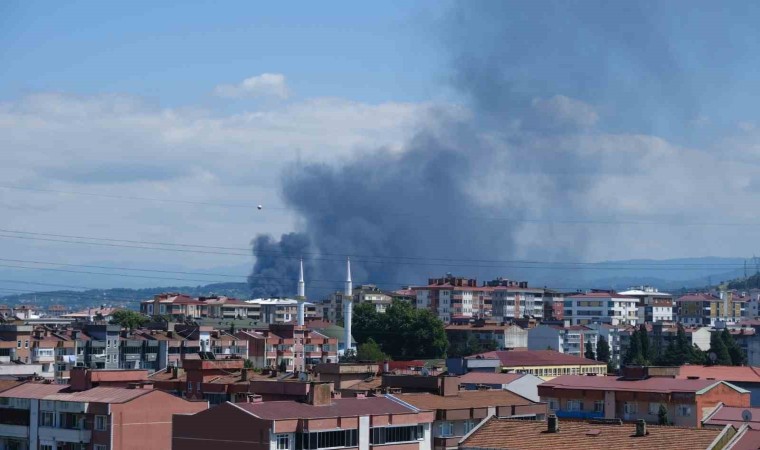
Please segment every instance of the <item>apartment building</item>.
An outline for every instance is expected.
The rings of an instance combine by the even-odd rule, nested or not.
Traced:
[[[673,321],[674,317],[673,312],[673,295],[662,292],[655,288],[650,286],[640,286],[634,287],[626,291],[620,292],[620,295],[632,297],[638,299],[638,307],[637,314],[639,323],[651,323],[664,321],[669,322]]]
[[[720,296],[716,296],[711,293],[697,293],[689,294],[679,297],[675,302],[677,311],[676,315],[679,322],[687,325],[704,326],[714,326],[719,322],[733,324],[742,320],[746,310],[746,304],[749,300],[749,297],[742,297],[735,292],[720,292]]]
[[[598,339],[604,338],[607,342],[610,350],[610,363],[617,369],[620,365],[623,357],[623,353],[621,347],[621,335],[628,331],[629,327],[621,325],[602,324],[596,323],[587,325],[588,327],[597,331],[599,337]]]
[[[255,331],[241,331],[234,334],[237,339],[247,341],[248,345],[247,358],[251,360],[255,368],[283,368],[287,371],[306,368],[316,364],[338,362],[338,339],[329,337],[306,327],[301,327],[294,324],[270,324],[268,329]]]
[[[569,326],[565,327],[557,325],[540,325],[527,330],[528,338],[528,348],[531,350],[544,350],[548,349],[567,354],[581,357],[585,355],[586,343],[590,343],[594,355],[596,355],[598,338],[598,331],[589,327],[581,325]]]
[[[564,320],[564,300],[565,294],[560,292],[548,289],[544,289],[543,300],[543,305],[544,309],[543,316],[544,320]]]
[[[485,283],[486,287],[491,289],[490,293],[492,309],[492,316],[501,322],[528,317],[539,319],[544,318],[544,289],[529,288],[528,283],[524,281],[519,282],[500,278]]]
[[[445,330],[449,342],[466,342],[469,338],[474,338],[483,344],[495,343],[498,349],[528,348],[528,332],[524,329],[517,325],[487,321],[483,319],[477,319],[473,321],[460,324],[453,323],[446,325]]]
[[[431,311],[445,323],[449,323],[454,318],[482,318],[491,316],[491,288],[483,287],[478,287],[476,279],[469,279],[461,277],[455,277],[448,273],[445,277],[428,279],[428,286],[413,287],[416,294],[416,307],[420,309],[427,309]]]
[[[251,305],[256,305],[259,309],[260,321],[266,324],[276,324],[293,322],[297,322],[297,309],[298,301],[294,299],[282,298],[271,298],[267,299],[257,299],[244,301]],[[321,312],[314,303],[304,302],[304,315],[306,319],[313,319],[320,316]]]
[[[646,449],[669,450],[720,450],[735,442],[734,439],[744,436],[746,432],[731,425],[710,429],[689,429],[678,427],[649,425],[645,423],[624,423],[620,421],[591,422],[577,421],[561,421],[555,416],[551,416],[545,421],[529,421],[491,417],[459,443],[459,450],[535,450],[558,449],[616,449],[623,450]],[[753,448],[748,446],[735,448]]]
[[[569,320],[571,325],[587,325],[595,322],[602,323],[608,323],[612,325],[636,325],[638,321],[638,299],[611,292],[590,292],[581,294],[567,295],[564,300],[564,319]]]
[[[432,427],[432,450],[449,450],[456,449],[460,440],[471,431],[482,421],[488,417],[494,415],[501,417],[512,417],[524,419],[541,420],[545,418],[548,406],[544,403],[536,403],[509,391],[497,390],[459,391],[457,377],[451,377],[451,388],[438,394],[426,393],[417,393],[399,394],[394,397],[421,410],[435,411],[435,420]]]
[[[383,291],[373,284],[365,284],[354,287],[350,298],[353,302],[354,306],[358,304],[367,303],[372,304],[377,312],[382,313],[392,304],[394,294]],[[343,291],[336,291],[318,305],[322,310],[322,317],[330,322],[335,323],[343,320],[343,305],[344,301],[347,297]]]
[[[171,446],[171,418],[174,413],[196,413],[209,407],[206,402],[189,402],[166,393],[151,389],[149,385],[138,383],[128,384],[135,375],[129,371],[119,372],[111,371],[103,380],[83,369],[72,370],[72,385],[32,383],[28,382],[0,392],[0,448],[28,450],[119,450],[146,449],[165,450]]]
[[[548,381],[538,387],[540,398],[549,404],[549,410],[560,418],[587,419],[603,418],[608,419],[618,418],[627,421],[645,420],[650,423],[658,423],[660,406],[666,406],[669,420],[675,425],[689,427],[700,427],[705,411],[722,403],[727,406],[750,407],[750,392],[723,381],[700,379],[678,379],[667,377],[653,377],[641,379],[631,379],[612,377],[589,377],[573,375],[563,375]]]
[[[351,448],[370,449],[388,446],[398,450],[429,450],[431,446],[431,426],[434,416],[433,412],[420,410],[391,396],[360,398],[332,398],[329,385],[317,384],[311,389],[308,402],[281,401],[242,403],[225,403],[214,408],[191,415],[174,415],[172,436],[172,448],[190,450],[208,448],[209,442],[213,441],[215,450],[235,449],[270,450],[313,450]]]
[[[523,351],[499,351],[487,352],[465,358],[449,358],[446,363],[450,374],[462,374],[473,371],[486,372],[526,373],[547,379],[565,374],[600,375],[606,374],[607,368],[605,363],[551,350],[527,350]]]

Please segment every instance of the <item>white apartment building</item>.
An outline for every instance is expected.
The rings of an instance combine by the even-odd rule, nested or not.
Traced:
[[[638,286],[618,294],[631,297],[638,299],[638,308],[637,315],[640,323],[647,322],[669,322],[673,321],[673,297],[670,293],[660,292],[657,289],[650,286]]]
[[[540,325],[528,330],[528,350],[544,350],[551,349],[559,352],[581,357],[584,357],[585,351],[585,346],[587,342],[591,343],[592,350],[596,356],[598,337],[598,331],[587,326],[579,325],[564,327],[556,325]]]
[[[588,293],[571,295],[564,298],[564,319],[569,320],[571,325],[587,325],[595,322],[616,325],[628,325],[635,326],[638,322],[638,299],[616,293],[604,292],[592,292]]]

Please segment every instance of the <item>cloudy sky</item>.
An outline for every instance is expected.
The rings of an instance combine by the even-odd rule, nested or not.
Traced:
[[[233,2],[108,2],[4,2],[0,3],[0,270],[0,275],[43,281],[47,273],[13,266],[42,267],[38,262],[215,272],[241,282],[251,269],[251,239],[268,234],[275,246],[283,233],[301,232],[311,241],[302,252],[460,259],[576,261],[709,256],[752,256],[760,231],[755,211],[760,199],[760,111],[756,108],[760,10],[753,3],[677,2],[632,2],[612,7],[603,2],[380,2],[376,4],[296,2],[273,5]],[[411,284],[441,271],[440,266],[381,271],[359,265],[359,274]],[[145,281],[149,285],[184,276],[174,273]],[[97,285],[124,285],[126,280],[110,276]]]

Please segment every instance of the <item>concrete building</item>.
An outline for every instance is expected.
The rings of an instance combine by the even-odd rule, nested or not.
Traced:
[[[544,318],[544,289],[529,288],[526,281],[518,282],[501,278],[486,282],[486,287],[491,288],[490,294],[492,307],[492,316],[497,320],[502,322],[526,317],[530,317],[540,319]]]
[[[354,305],[366,303],[372,304],[377,312],[384,313],[388,307],[392,304],[393,299],[393,295],[379,289],[376,285],[370,284],[365,284],[354,287],[350,296],[353,300]],[[344,290],[335,292],[322,302],[320,306],[323,310],[322,315],[324,319],[334,323],[343,322],[343,317],[344,299],[348,298]]]
[[[754,367],[748,366],[701,366],[685,365],[680,367],[676,377],[682,379],[697,379],[725,381],[744,389],[750,392],[750,406],[760,407],[760,370]]]
[[[449,273],[445,277],[428,279],[428,286],[414,287],[416,295],[416,307],[420,309],[427,309],[431,311],[445,323],[449,323],[454,318],[482,318],[491,316],[491,300],[490,295],[492,288],[478,287],[477,280],[453,276]]]
[[[254,368],[283,368],[287,371],[306,368],[316,364],[338,362],[338,340],[324,335],[314,330],[292,324],[270,324],[267,330],[251,331],[240,331],[235,334],[235,338],[247,341],[248,347],[247,358],[251,360]]]
[[[551,350],[528,350],[524,351],[498,351],[488,352],[464,358],[448,358],[447,363],[448,373],[457,375],[473,371],[485,372],[528,373],[546,379],[566,374],[599,375],[605,375],[607,370],[606,364],[597,361],[561,353]]]
[[[603,337],[607,342],[610,349],[610,362],[614,368],[619,368],[623,357],[623,354],[621,348],[621,334],[629,328],[625,326],[595,323],[597,324],[588,324],[587,326],[597,331],[599,339]]]
[[[495,415],[502,417],[518,417],[522,419],[541,420],[545,418],[547,407],[545,403],[536,403],[508,391],[459,391],[455,384],[451,392],[445,391],[441,394],[421,393],[400,394],[395,397],[420,410],[435,411],[435,421],[432,428],[432,450],[449,450],[456,449],[460,440],[469,433],[483,420],[490,416]]]
[[[544,380],[532,374],[505,373],[469,372],[459,377],[460,387],[464,390],[480,390],[484,388],[494,390],[507,390],[535,402],[540,402],[537,386],[544,382]]]
[[[598,338],[598,331],[592,328],[581,325],[569,326],[565,327],[554,325],[540,325],[527,330],[528,340],[528,349],[533,350],[545,350],[550,349],[558,352],[581,357],[585,355],[586,343],[590,343],[594,355],[596,355]]]
[[[72,371],[72,385],[32,383],[28,382],[0,392],[0,448],[7,449],[71,450],[75,449],[110,450],[150,449],[165,450],[171,446],[171,418],[174,413],[196,413],[209,407],[206,402],[189,402],[166,393],[151,389],[150,385],[138,382],[129,385],[135,374],[130,372],[107,371],[94,373],[81,369]]]
[[[260,311],[259,320],[266,324],[277,324],[282,323],[297,322],[298,314],[298,300],[289,298],[259,298],[261,299],[246,300],[245,303],[252,305],[257,305]],[[303,302],[305,320],[319,316],[316,304],[308,302]]]
[[[704,417],[704,411],[721,403],[729,406],[750,407],[750,392],[724,381],[697,379],[677,379],[665,377],[653,377],[641,379],[630,379],[611,377],[589,377],[573,375],[564,375],[543,383],[538,388],[541,399],[549,404],[549,411],[561,418],[586,419],[602,418],[609,419],[619,418],[625,421],[645,420],[650,423],[658,423],[658,414],[661,404],[667,408],[669,420],[676,426],[699,427]]]
[[[608,323],[612,325],[628,325],[635,326],[638,322],[638,299],[611,292],[590,292],[581,294],[567,295],[564,300],[564,319],[569,320],[571,325],[585,325],[593,323]]]
[[[312,450],[346,448],[370,449],[388,446],[398,450],[429,450],[431,446],[431,424],[434,418],[432,412],[420,410],[391,396],[363,398],[332,398],[328,385],[317,385],[310,392],[308,402],[279,401],[252,403],[225,403],[214,408],[192,415],[175,415],[172,436],[172,448],[185,450],[208,449],[211,441],[215,450]]]
[[[713,327],[720,322],[733,324],[742,320],[746,310],[746,304],[749,299],[748,297],[742,297],[732,292],[724,292],[718,296],[708,293],[695,293],[684,295],[675,300],[677,320],[683,324],[701,326],[709,326]]]
[[[643,323],[647,322],[651,323],[664,321],[667,322],[672,322],[674,318],[673,313],[673,296],[667,293],[661,292],[657,289],[650,286],[637,286],[618,294],[631,297],[638,299],[638,307],[637,314],[639,323]]]
[[[528,348],[528,332],[524,329],[516,325],[494,322],[490,322],[483,319],[476,319],[474,321],[462,324],[450,324],[446,325],[445,330],[449,342],[464,342],[473,337],[477,339],[483,345],[494,343],[498,349],[502,350],[520,348]]]

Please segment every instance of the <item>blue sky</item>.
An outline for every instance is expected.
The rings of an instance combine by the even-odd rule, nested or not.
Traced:
[[[143,96],[174,105],[195,104],[210,101],[204,94],[221,81],[235,82],[251,74],[275,72],[288,74],[293,92],[300,96],[338,96],[373,102],[389,100],[416,101],[436,95],[430,84],[435,82],[440,62],[435,44],[430,35],[436,16],[445,3],[392,1],[371,3],[342,1],[336,2],[192,2],[170,1],[102,2],[77,1],[62,3],[36,2],[3,2],[0,6],[0,75],[0,98],[13,98],[34,91],[59,91],[86,94],[118,92]]]
[[[389,187],[435,179],[461,199],[452,217],[504,216],[537,219],[530,224],[469,230],[482,244],[452,257],[491,259],[501,257],[596,261],[610,259],[746,255],[760,234],[752,205],[760,203],[760,124],[758,70],[760,66],[760,4],[749,2],[609,2],[605,1],[507,2],[426,0],[417,2],[145,2],[0,2],[0,178],[3,184],[32,190],[0,188],[0,212],[7,230],[247,248],[256,235],[301,231],[312,234],[315,217],[328,225],[340,221],[325,217],[309,196],[286,198],[282,187],[301,170],[336,176],[313,181],[321,189],[331,180],[335,197],[353,193],[385,195]],[[251,266],[252,258],[186,254],[179,258],[127,248],[113,249],[0,236],[0,252],[40,261],[196,268]],[[373,204],[378,210],[352,211],[358,229],[351,238],[386,250],[397,236],[373,222],[376,217],[398,217],[409,211],[441,215],[442,189],[430,188],[385,204],[368,198],[346,198],[353,204]],[[430,234],[421,224],[424,239],[407,232],[409,254],[440,257],[440,243],[461,236],[453,221],[445,235]],[[432,177],[396,165],[405,159],[425,169],[437,163],[446,169]],[[470,166],[447,166],[440,155],[450,150]],[[410,284],[431,274],[415,267],[401,282]],[[200,204],[266,205],[263,211]],[[321,249],[345,244],[338,232]],[[367,176],[355,186],[343,182],[358,172]],[[540,224],[560,216],[580,223]],[[442,142],[441,148],[420,148],[420,142]],[[325,210],[340,203],[323,195]],[[733,229],[709,224],[715,222],[740,224]],[[643,227],[629,222],[667,221]],[[611,219],[630,223],[587,224]],[[362,233],[374,226],[381,230],[370,236]],[[161,203],[136,198],[180,200]],[[412,248],[423,239],[430,247]]]

